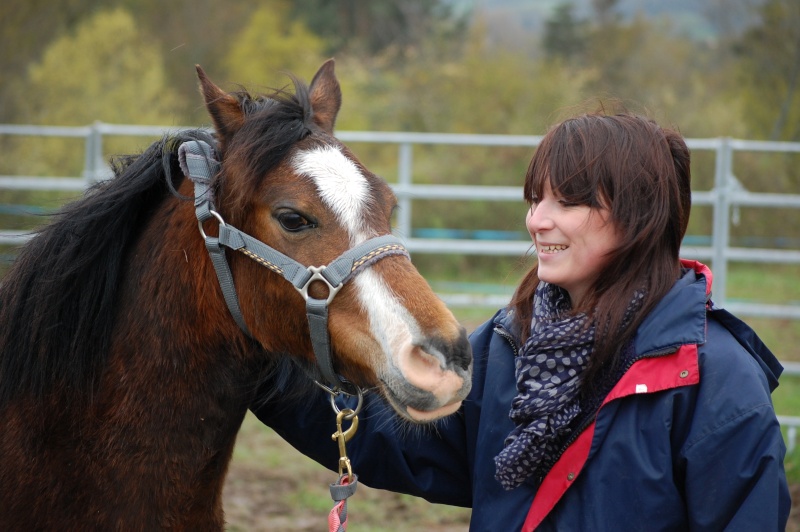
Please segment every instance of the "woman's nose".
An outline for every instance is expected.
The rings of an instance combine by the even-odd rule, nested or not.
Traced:
[[[529,233],[533,234],[552,227],[552,219],[548,215],[546,202],[531,205],[526,216],[526,223]]]

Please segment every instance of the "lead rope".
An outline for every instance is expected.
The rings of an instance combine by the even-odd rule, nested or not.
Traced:
[[[330,492],[334,505],[328,517],[329,532],[345,532],[347,528],[347,499],[355,493],[357,486],[357,476],[353,473],[351,464],[346,452],[346,442],[352,438],[358,428],[358,418],[354,410],[347,408],[338,412],[336,417],[337,431],[331,436],[332,440],[338,442],[340,455],[339,464],[339,478],[337,482],[330,485]],[[352,425],[345,431],[341,430],[344,420],[350,420]]]

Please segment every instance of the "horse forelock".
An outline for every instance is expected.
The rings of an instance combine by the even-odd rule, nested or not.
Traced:
[[[224,161],[236,160],[242,168],[243,174],[255,181],[245,185],[254,186],[286,157],[294,144],[310,135],[314,126],[311,119],[312,113],[307,86],[302,82],[295,79],[295,90],[294,94],[281,90],[276,91],[270,95],[252,96],[244,91],[233,94],[238,98],[244,117],[242,126],[225,144],[226,153],[221,154]]]
[[[221,185],[236,197],[229,205],[234,211],[244,206],[263,178],[288,157],[289,166],[298,174],[312,180],[324,204],[335,214],[340,225],[346,228],[353,245],[372,237],[368,225],[369,215],[375,199],[372,195],[370,182],[359,164],[354,161],[338,141],[323,132],[312,122],[313,114],[307,85],[293,77],[295,93],[279,91],[267,96],[254,97],[243,91],[236,94],[245,115],[244,123],[231,140],[224,158],[229,164],[228,168],[237,165],[235,182]],[[293,151],[294,145],[305,139],[310,140]]]

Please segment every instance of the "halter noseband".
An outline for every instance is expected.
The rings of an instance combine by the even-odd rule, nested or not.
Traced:
[[[226,223],[215,209],[210,181],[219,171],[221,166],[212,147],[204,141],[193,140],[185,142],[179,147],[178,154],[182,170],[194,184],[194,204],[200,232],[213,264],[224,298],[233,318],[245,334],[252,337],[245,323],[239,304],[231,272],[225,256],[225,246],[238,251],[270,270],[281,275],[293,285],[306,301],[306,310],[313,350],[322,375],[328,385],[316,382],[333,396],[342,393],[361,396],[361,389],[338,376],[333,367],[328,328],[328,306],[343,285],[363,269],[383,258],[400,254],[408,256],[408,252],[398,239],[391,235],[372,238],[346,251],[326,266],[305,266],[249,235]],[[321,281],[328,286],[327,299],[316,299],[309,294],[309,286],[316,281]],[[208,236],[203,229],[203,223],[214,217],[219,223],[219,237]]]

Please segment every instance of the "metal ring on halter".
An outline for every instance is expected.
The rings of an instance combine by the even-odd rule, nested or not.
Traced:
[[[213,210],[207,211],[215,218],[217,219],[220,225],[224,226],[226,225],[223,219],[219,213]],[[203,239],[208,238],[203,228],[203,221],[198,220],[198,227],[200,232]]]
[[[349,420],[355,418],[360,411],[363,405],[363,394],[360,388],[356,386],[358,400],[357,404],[355,408],[352,413],[344,416],[344,420],[345,419]],[[335,413],[338,415],[342,410],[338,408],[337,404],[336,404],[334,395],[330,395],[330,399],[331,405]]]
[[[342,411],[335,402],[336,397],[341,394],[353,397],[355,395],[341,389],[339,390],[335,390],[315,380],[315,384],[324,390],[329,393],[330,402],[333,410],[337,415]],[[356,407],[353,409],[353,413],[345,416],[345,419],[350,420],[358,414],[362,408],[363,404],[363,392],[360,387],[349,382],[345,381],[346,382],[354,387],[356,391],[355,396],[358,398]]]

